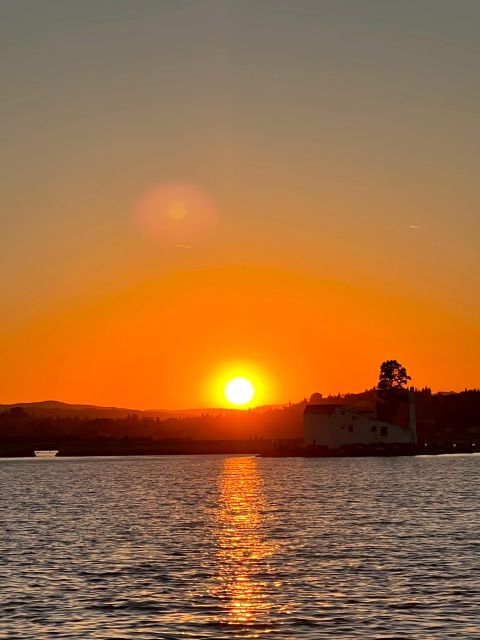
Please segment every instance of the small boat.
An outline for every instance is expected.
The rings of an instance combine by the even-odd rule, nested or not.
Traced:
[[[43,458],[51,458],[55,457],[58,453],[58,450],[35,450],[34,453],[36,457]]]

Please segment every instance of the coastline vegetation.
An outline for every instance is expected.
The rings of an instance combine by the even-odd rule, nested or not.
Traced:
[[[183,453],[263,453],[278,443],[291,446],[300,445],[303,438],[303,411],[307,402],[306,398],[299,402],[279,407],[265,407],[248,411],[226,410],[210,410],[194,415],[165,417],[132,413],[119,417],[115,415],[115,409],[91,408],[91,415],[80,410],[76,412],[74,405],[62,405],[62,411],[56,410],[54,402],[50,409],[33,404],[27,408],[17,405],[6,407],[0,414],[0,457],[32,455],[34,449],[60,449],[61,455],[75,455]],[[480,451],[480,389],[465,390],[458,393],[432,393],[429,388],[415,390],[416,399],[418,443],[431,449]],[[371,389],[358,394],[340,394],[323,398],[319,393],[309,398],[321,403],[339,402],[367,410],[375,404],[377,390]],[[71,407],[67,414],[65,407]]]

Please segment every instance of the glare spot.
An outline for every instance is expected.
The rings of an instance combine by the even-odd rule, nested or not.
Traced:
[[[167,215],[173,220],[178,221],[182,220],[186,217],[188,213],[187,206],[182,202],[172,202],[168,207],[167,211]]]
[[[200,187],[182,183],[169,183],[158,185],[141,197],[135,209],[134,215],[139,228],[149,237],[153,240],[168,246],[176,245],[189,246],[209,236],[215,229],[218,218],[218,214],[214,201],[206,191]]]

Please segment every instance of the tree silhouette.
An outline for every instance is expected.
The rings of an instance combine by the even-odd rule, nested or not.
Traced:
[[[395,360],[387,360],[382,363],[380,367],[380,371],[378,387],[380,389],[404,389],[407,383],[411,379],[408,375],[405,367]]]

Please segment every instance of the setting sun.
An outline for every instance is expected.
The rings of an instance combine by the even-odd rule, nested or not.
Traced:
[[[211,370],[209,376],[205,378],[204,402],[207,407],[229,407],[244,409],[276,403],[276,386],[272,377],[263,365],[250,359],[231,359],[216,367]]]
[[[253,399],[255,392],[253,384],[247,379],[243,377],[237,377],[230,380],[225,386],[225,396],[227,400],[233,404],[240,406],[248,403]]]

